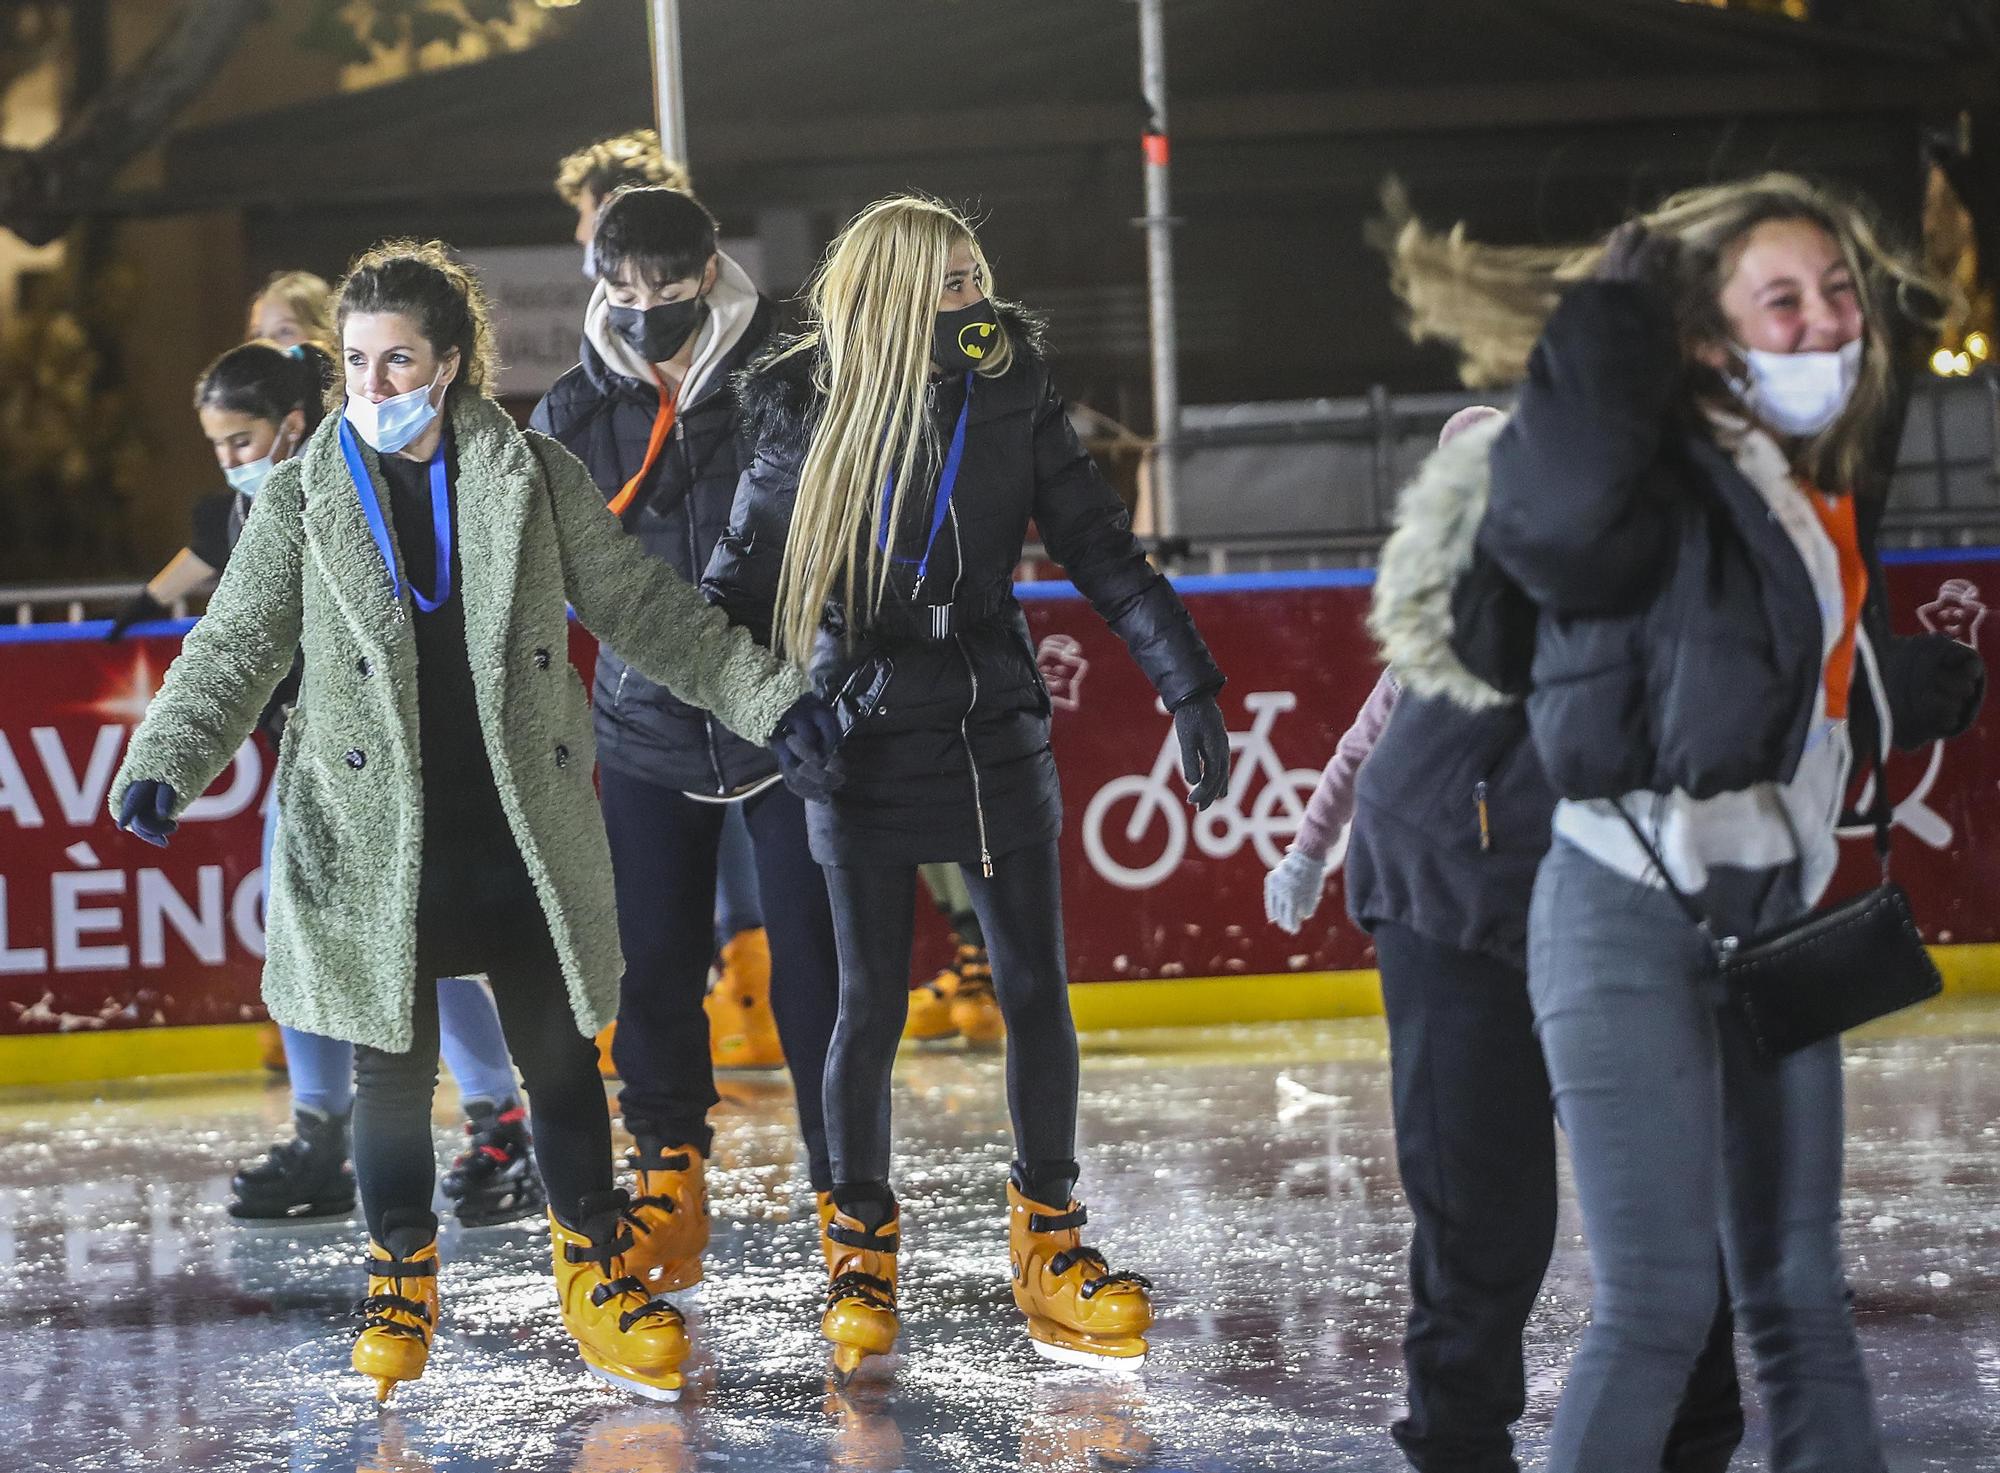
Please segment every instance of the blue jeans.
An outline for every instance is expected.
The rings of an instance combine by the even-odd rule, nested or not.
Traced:
[[[498,1105],[516,1096],[515,1073],[492,997],[481,983],[463,978],[440,978],[437,983],[443,1056],[465,1102],[481,1100]],[[330,1115],[346,1115],[353,1101],[353,1046],[346,1041],[314,1035],[280,1025],[294,1106]],[[266,808],[262,842],[263,871],[268,878],[277,823],[275,794]]]
[[[1569,1371],[1551,1438],[1549,1473],[1654,1468],[1717,1306],[1714,1248],[1719,1228],[1738,1328],[1748,1340],[1771,1423],[1773,1473],[1880,1473],[1884,1466],[1838,1247],[1843,1135],[1841,1059],[1836,1039],[1764,1065],[1706,982],[1707,945],[1667,893],[1622,877],[1560,839],[1540,869],[1530,916],[1529,986],[1559,1118],[1569,1141],[1596,1286],[1591,1321]],[[1769,927],[1800,908],[1781,899],[1750,919]]]

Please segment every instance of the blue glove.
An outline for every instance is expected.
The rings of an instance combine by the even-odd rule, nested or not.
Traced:
[[[806,692],[783,714],[768,744],[787,786],[808,802],[827,802],[845,778],[838,761],[838,749],[844,734],[833,707],[815,693]]]
[[[1174,724],[1181,748],[1184,778],[1190,789],[1187,801],[1197,809],[1205,809],[1227,790],[1231,765],[1229,736],[1223,716],[1213,695],[1204,693],[1184,699],[1173,711]]]
[[[177,800],[175,790],[168,784],[160,780],[140,779],[130,784],[122,797],[117,827],[133,833],[144,841],[157,847],[166,847],[169,836],[177,830],[178,822],[169,816]]]

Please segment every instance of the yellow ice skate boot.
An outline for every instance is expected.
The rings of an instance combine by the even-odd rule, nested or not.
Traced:
[[[829,1193],[819,1194],[822,1249],[830,1276],[821,1334],[832,1346],[836,1379],[844,1385],[868,1356],[884,1356],[892,1351],[901,1327],[896,1305],[897,1257],[900,1227],[899,1209],[891,1200],[887,1221],[872,1231],[862,1222],[838,1210]]]
[[[960,943],[953,967],[956,981],[952,991],[950,1014],[953,1025],[963,1037],[969,1049],[982,1050],[998,1048],[1005,1035],[1004,1020],[994,992],[991,969],[986,950],[983,946]]]
[[[710,1028],[711,1059],[715,1067],[725,1069],[778,1069],[786,1063],[770,1003],[771,965],[766,931],[759,928],[740,932],[722,947],[720,976],[703,1001]]]
[[[1147,1348],[1143,1334],[1153,1320],[1146,1278],[1135,1273],[1109,1271],[1103,1254],[1081,1243],[1081,1229],[1088,1219],[1085,1209],[1073,1198],[1061,1209],[1029,1199],[1012,1179],[1008,1186],[1010,1261],[1014,1300],[1026,1317],[1036,1351],[1054,1361],[1097,1368],[1135,1371],[1143,1366]]]
[[[676,1401],[684,1381],[680,1368],[690,1351],[681,1313],[666,1300],[651,1297],[624,1259],[634,1242],[623,1191],[588,1193],[579,1206],[579,1226],[572,1229],[550,1212],[553,1264],[562,1319],[591,1375],[653,1401]]]
[[[958,1030],[952,1019],[952,993],[957,981],[957,971],[947,967],[911,991],[908,1000],[908,1010],[902,1036],[905,1040],[917,1042],[940,1042],[956,1036]]]
[[[436,1219],[429,1214],[396,1209],[386,1215],[383,1242],[369,1241],[367,1293],[357,1308],[365,1323],[351,1350],[351,1368],[374,1382],[377,1403],[387,1402],[400,1382],[417,1380],[424,1373],[439,1313]]]
[[[636,1175],[636,1189],[627,1219],[635,1242],[625,1256],[626,1270],[640,1280],[650,1294],[677,1292],[700,1282],[703,1276],[702,1256],[710,1238],[711,1223],[705,1186],[705,1156],[697,1147],[685,1144],[668,1148],[645,1122],[627,1121],[636,1143],[625,1159]]]

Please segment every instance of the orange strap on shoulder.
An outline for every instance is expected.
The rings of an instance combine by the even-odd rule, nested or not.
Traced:
[[[673,393],[665,383],[656,379],[659,395],[659,407],[651,430],[647,449],[641,467],[607,504],[614,515],[622,516],[632,503],[640,486],[648,476],[673,428],[676,416],[676,405]]]
[[[1838,640],[1827,658],[1825,670],[1826,716],[1838,720],[1848,716],[1856,652],[1856,631],[1867,587],[1867,568],[1860,551],[1855,502],[1851,495],[1828,496],[1802,481],[1808,501],[1835,548],[1839,560],[1843,600],[1842,623]]]

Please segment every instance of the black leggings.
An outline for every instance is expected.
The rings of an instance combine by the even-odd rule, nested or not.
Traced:
[[[1057,844],[1051,841],[1001,855],[989,879],[968,866],[963,872],[988,946],[997,997],[1007,1026],[1007,1087],[1018,1160],[1034,1193],[1066,1196],[1075,1179],[1078,1047],[1068,999]],[[834,1180],[841,1198],[886,1194],[891,1142],[891,1072],[907,1011],[913,934],[915,866],[827,866],[840,966],[840,1006],[827,1063],[825,1109]]]
[[[544,929],[526,943],[496,949],[484,963],[509,1049],[522,1075],[531,1108],[534,1154],[552,1207],[566,1222],[575,1223],[583,1194],[609,1190],[613,1184],[609,1117],[593,1042],[579,1032],[558,957]],[[414,988],[412,1049],[395,1054],[364,1046],[356,1048],[356,1093],[353,1115],[353,1162],[370,1236],[383,1242],[385,1217],[392,1209],[421,1215],[430,1211],[436,1167],[431,1122],[439,1048],[437,993],[419,957],[419,975],[426,980]]]
[[[703,997],[712,953],[717,861],[728,806],[689,798],[678,791],[602,769],[602,808],[612,851],[620,937],[626,961],[613,1054],[623,1085],[619,1103],[628,1123],[642,1121],[658,1129],[665,1145],[693,1144],[707,1154],[713,1145],[706,1114],[717,1101]],[[752,846],[772,960],[771,1005],[793,1083],[812,1185],[822,1191],[832,1186],[821,1100],[824,1063],[838,1005],[839,983],[825,879],[809,852],[803,802],[780,783],[740,801]]]
[[[1391,1430],[1413,1466],[1422,1469],[1512,1469],[1511,1427],[1525,1411],[1526,1381],[1522,1336],[1549,1265],[1557,1230],[1556,1146],[1550,1087],[1522,970],[1488,956],[1441,944],[1396,923],[1374,927],[1390,1045],[1393,1121],[1399,1170],[1415,1225],[1410,1248],[1411,1302],[1404,1346],[1409,1411]],[[1722,1473],[1744,1434],[1727,1292],[1694,1371],[1659,1466],[1673,1473]]]

